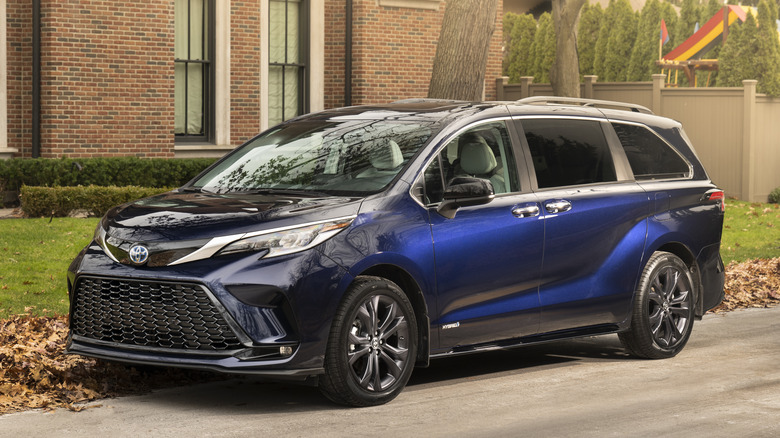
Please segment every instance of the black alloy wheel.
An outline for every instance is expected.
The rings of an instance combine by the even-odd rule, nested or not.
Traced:
[[[689,268],[679,257],[667,252],[657,252],[652,255],[643,272],[636,294],[630,330],[619,334],[620,340],[627,349],[636,356],[653,359],[673,357],[681,351],[689,339],[693,324],[694,314],[695,292],[693,288],[694,283]]]
[[[386,403],[396,397],[406,385],[413,369],[417,350],[417,327],[411,303],[400,288],[390,281],[376,277],[359,277],[348,290],[334,320],[329,339],[325,362],[325,374],[319,384],[324,395],[335,402],[353,406],[371,406]]]

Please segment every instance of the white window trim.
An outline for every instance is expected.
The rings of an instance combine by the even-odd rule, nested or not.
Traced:
[[[260,0],[260,69],[261,84],[260,91],[260,130],[263,131],[269,128],[268,108],[269,106],[269,86],[268,86],[270,50],[269,45],[270,20],[269,13],[270,7],[269,0]]]
[[[8,138],[7,136],[8,122],[7,85],[7,39],[6,0],[1,0],[0,3],[0,38],[0,159],[7,159],[12,158],[14,154],[19,151],[15,148],[8,147]]]
[[[178,142],[174,144],[174,157],[179,158],[204,157],[221,157],[227,152],[233,149],[230,138],[230,2],[217,1],[214,10],[215,27],[214,32],[215,47],[214,70],[214,93],[213,100],[214,122],[214,143],[184,143]]]
[[[309,44],[309,111],[313,112],[324,110],[324,75],[325,63],[324,59],[325,45],[325,10],[323,1],[313,1],[308,2],[310,6],[309,15],[310,19],[309,30],[310,39]]]
[[[392,7],[416,9],[439,10],[440,4],[440,0],[376,0],[378,6],[385,7]]]
[[[224,7],[224,2],[218,2],[215,8],[215,74],[214,99],[215,141],[217,146],[230,146],[230,62],[231,58],[230,51],[230,7]]]

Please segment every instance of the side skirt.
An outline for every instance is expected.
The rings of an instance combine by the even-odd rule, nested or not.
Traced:
[[[432,359],[442,358],[488,351],[504,350],[522,347],[528,345],[551,342],[559,340],[593,336],[617,333],[620,330],[617,324],[603,324],[605,325],[592,326],[541,334],[518,338],[502,340],[493,342],[466,346],[457,346],[446,352],[433,354],[429,357]]]

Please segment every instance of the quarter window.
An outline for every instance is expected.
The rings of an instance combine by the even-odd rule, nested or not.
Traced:
[[[600,123],[591,120],[553,119],[524,119],[521,123],[532,155],[538,188],[547,188],[616,181],[616,173],[611,153]]]
[[[620,140],[635,177],[638,180],[677,178],[683,178],[690,175],[690,166],[672,147],[648,129],[642,126],[620,123],[613,123],[612,125]]]
[[[306,112],[306,91],[305,86],[307,53],[306,48],[306,8],[303,0],[270,0],[269,5],[270,29],[269,42],[270,46],[269,61],[269,124],[274,125]]]
[[[213,47],[212,32],[213,1],[205,0],[175,0],[175,135],[180,139],[208,141],[209,137],[211,95],[212,61],[211,47]]]

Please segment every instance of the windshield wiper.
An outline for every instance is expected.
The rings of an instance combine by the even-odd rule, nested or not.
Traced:
[[[208,190],[204,189],[206,188],[200,187],[189,186],[187,187],[182,187],[178,189],[179,192],[186,193],[207,193],[211,194],[216,193],[216,192]]]
[[[285,195],[290,195],[310,197],[315,197],[330,196],[328,193],[316,191],[306,190],[293,189],[279,188],[259,188],[255,189],[250,189],[243,191],[237,191],[240,193],[261,194],[274,195],[278,194]]]

